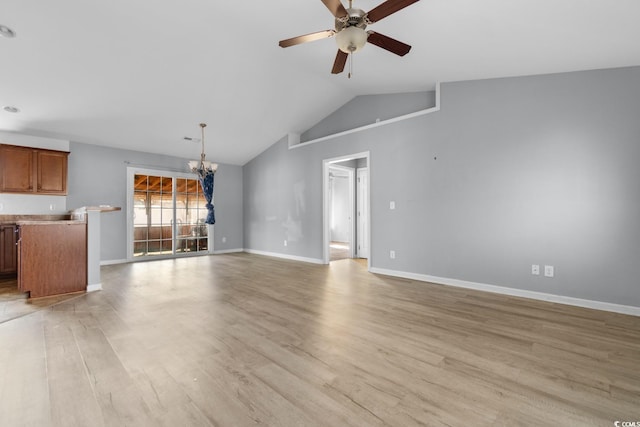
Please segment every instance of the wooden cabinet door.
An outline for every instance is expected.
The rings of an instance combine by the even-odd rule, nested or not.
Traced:
[[[25,193],[34,193],[60,195],[67,195],[67,178],[68,152],[39,149],[1,144],[0,149],[0,192]]]
[[[0,180],[0,191],[5,192],[10,192],[25,193],[34,191],[34,150],[30,148],[14,146],[2,145],[0,148],[0,163],[1,167]]]
[[[30,292],[30,297],[34,298],[82,291],[86,291],[87,281],[87,232],[85,223],[70,223],[66,224],[45,224],[21,225],[19,246],[20,268],[18,279],[19,289],[23,292]]]
[[[67,195],[67,161],[68,153],[53,151],[45,151],[37,150],[37,193]]]
[[[17,235],[15,232],[16,226],[12,224],[10,225],[0,225],[0,275],[14,275],[17,271],[17,249],[16,247]]]

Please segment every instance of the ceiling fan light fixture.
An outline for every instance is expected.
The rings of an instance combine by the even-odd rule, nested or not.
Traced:
[[[420,0],[386,0],[367,12],[358,8],[352,8],[353,0],[349,0],[349,7],[345,8],[340,0],[321,0],[335,18],[334,23],[335,29],[320,31],[279,41],[279,46],[284,48],[335,36],[338,49],[331,71],[332,75],[343,73],[347,60],[350,60],[350,78],[353,65],[353,53],[357,52],[367,44],[372,44],[398,56],[404,56],[409,52],[411,46],[375,31],[365,31],[368,25],[374,24],[391,15],[415,3]]]
[[[338,48],[345,53],[354,53],[360,50],[366,44],[368,35],[364,29],[354,26],[349,26],[337,33],[335,37]]]

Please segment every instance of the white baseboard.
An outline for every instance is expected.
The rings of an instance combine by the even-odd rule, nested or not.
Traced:
[[[239,253],[244,252],[244,249],[242,248],[237,248],[233,249],[215,250],[211,253],[214,254],[222,254],[235,253]]]
[[[153,258],[147,258],[143,257],[132,259],[124,259],[106,260],[102,260],[100,263],[101,266],[113,265],[120,264],[138,262],[142,262],[158,260],[167,259],[177,259],[172,256],[158,256]],[[228,249],[209,252],[203,252],[184,255],[178,258],[193,256],[203,256],[215,254],[236,253],[240,252],[244,252],[244,248],[236,248],[232,249]]]
[[[87,287],[86,291],[89,292],[97,291],[102,290],[102,286],[101,283],[97,283],[99,284],[95,284],[87,285]]]
[[[520,289],[510,288],[499,286],[441,277],[371,267],[370,272],[373,273],[404,278],[426,282],[490,292],[551,302],[600,310],[613,312],[637,316],[640,316],[640,307],[630,306],[604,302],[577,298]]]
[[[262,255],[267,256],[281,258],[291,260],[304,262],[318,264],[324,264],[324,261],[321,259],[311,258],[285,254],[272,252],[263,251],[250,249],[244,249],[244,252],[252,254]]]
[[[118,260],[104,260],[100,261],[100,264],[101,266],[110,265],[120,264],[132,262],[132,260],[126,259],[122,259]]]

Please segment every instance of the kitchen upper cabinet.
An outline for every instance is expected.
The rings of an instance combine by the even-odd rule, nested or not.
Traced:
[[[67,194],[67,167],[68,153],[64,152],[44,150],[36,150],[37,186],[37,192],[47,194]]]
[[[67,172],[68,152],[40,149],[0,144],[0,163],[2,171],[0,175],[0,192],[38,194],[67,195]]]
[[[2,166],[2,171],[0,185],[1,192],[33,192],[34,188],[34,150],[30,148],[6,145],[0,145],[0,163]]]

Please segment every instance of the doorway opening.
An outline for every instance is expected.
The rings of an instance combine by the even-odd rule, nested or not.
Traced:
[[[367,259],[367,265],[370,266],[369,254],[370,236],[369,173],[369,151],[330,159],[323,160],[323,190],[324,196],[323,203],[324,207],[323,212],[323,245],[324,263],[350,258]]]
[[[330,261],[334,261],[354,257],[354,235],[355,231],[354,222],[354,184],[355,168],[338,164],[330,164],[329,169],[329,191],[330,239],[329,249]]]

